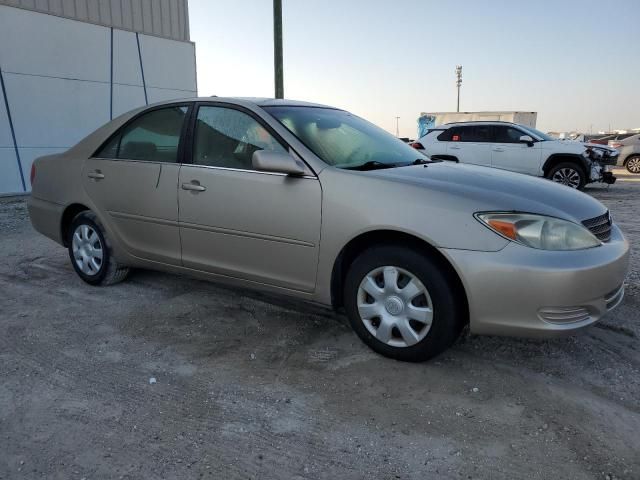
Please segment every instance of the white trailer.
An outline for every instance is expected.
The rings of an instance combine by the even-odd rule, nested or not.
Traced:
[[[430,124],[429,128],[447,123],[455,122],[478,121],[503,121],[516,123],[535,128],[537,117],[537,112],[513,111],[486,111],[482,112],[422,112],[418,121],[420,125],[426,124]]]

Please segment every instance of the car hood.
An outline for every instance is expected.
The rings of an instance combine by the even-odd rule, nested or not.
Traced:
[[[467,203],[467,208],[473,213],[481,211],[512,211],[542,214],[565,219],[578,223],[605,213],[607,208],[592,197],[581,192],[545,179],[510,172],[493,168],[458,164],[447,162],[438,162],[430,164],[371,171],[366,173],[393,181],[419,186],[429,190],[442,192],[445,201],[454,197],[457,205],[463,198]]]
[[[555,153],[568,153],[581,154],[587,149],[586,145],[582,142],[571,140],[549,140],[538,143],[539,147],[545,150],[553,151]]]

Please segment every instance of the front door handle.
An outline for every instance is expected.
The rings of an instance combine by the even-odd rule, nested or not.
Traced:
[[[495,152],[502,152],[506,151],[502,148],[496,148],[492,150]]]
[[[195,192],[201,192],[206,191],[206,187],[200,185],[198,181],[194,180],[192,182],[188,183],[182,183],[182,186],[181,186],[183,190],[187,190]]]
[[[90,178],[96,180],[100,180],[105,178],[105,175],[103,174],[98,170],[94,171],[87,174],[88,178]]]

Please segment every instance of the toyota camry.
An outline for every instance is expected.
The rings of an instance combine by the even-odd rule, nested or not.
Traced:
[[[34,228],[68,249],[70,261],[78,276],[90,285],[109,285],[124,280],[132,267],[187,274],[228,284],[280,293],[345,311],[356,334],[378,353],[401,360],[420,361],[435,356],[453,343],[466,325],[477,334],[549,337],[573,333],[594,323],[622,301],[630,247],[605,206],[588,195],[545,180],[494,169],[433,161],[374,125],[346,111],[322,105],[285,100],[212,97],[165,102],[134,110],[111,121],[64,153],[39,158],[33,163],[29,211]]]

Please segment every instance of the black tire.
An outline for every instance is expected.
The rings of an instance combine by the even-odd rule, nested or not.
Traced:
[[[452,278],[452,273],[439,262],[417,251],[408,248],[395,246],[378,246],[365,251],[353,262],[347,273],[344,285],[344,306],[352,327],[362,341],[375,351],[387,357],[403,361],[416,362],[426,361],[447,349],[458,337],[467,321],[466,303],[458,286],[457,279]],[[433,314],[432,323],[425,337],[413,345],[400,347],[389,345],[379,340],[368,330],[358,311],[358,292],[361,282],[371,271],[384,266],[393,266],[406,271],[420,280],[427,290],[431,299]]]
[[[625,166],[628,172],[634,174],[640,174],[640,155],[633,155],[626,159],[625,164]]]
[[[572,162],[563,162],[553,167],[548,173],[546,177],[547,178],[556,183],[567,185],[571,188],[575,188],[579,190],[583,190],[587,182],[587,178],[586,174],[584,170],[581,166],[576,163]],[[579,179],[577,187],[575,187],[554,179],[554,175],[555,177],[558,172],[564,173],[569,171],[574,172],[578,175]]]
[[[118,263],[113,256],[113,249],[103,226],[95,214],[90,211],[83,211],[75,216],[68,231],[68,236],[67,240],[69,256],[73,267],[80,278],[87,283],[95,286],[99,285],[103,286],[115,284],[122,281],[128,276],[130,269],[127,267]],[[90,227],[98,236],[102,252],[102,260],[97,270],[92,274],[88,274],[82,271],[76,261],[73,249],[73,237],[77,228],[84,225]]]

